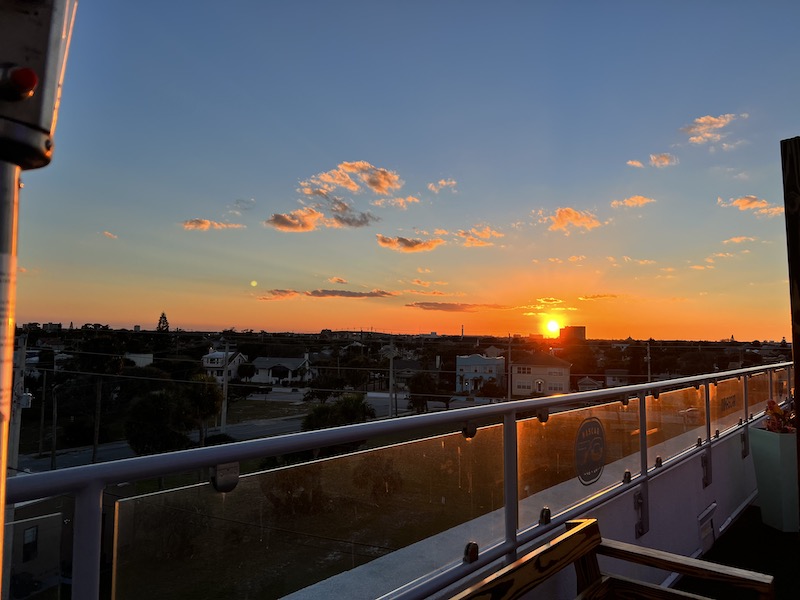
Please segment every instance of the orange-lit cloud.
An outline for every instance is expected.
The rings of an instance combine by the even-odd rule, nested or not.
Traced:
[[[423,274],[427,273],[431,273],[431,269],[428,268],[418,267],[417,270],[418,273],[422,273]]]
[[[733,207],[737,208],[741,211],[753,211],[757,216],[774,217],[784,214],[784,208],[780,206],[774,205],[765,200],[752,195],[748,195],[739,198],[731,199],[727,202],[718,197],[717,204],[723,207]]]
[[[726,244],[732,243],[736,244],[748,242],[754,242],[757,238],[746,236],[736,236],[725,240],[721,243]]]
[[[465,239],[464,246],[467,247],[493,246],[494,244],[488,240],[494,237],[504,237],[505,234],[492,229],[488,225],[480,229],[473,227],[468,231],[458,230],[457,235]]]
[[[335,277],[330,277],[327,282],[338,284],[346,284],[349,282],[345,279],[340,277],[333,276]]]
[[[442,291],[438,290],[426,290],[414,289],[405,290],[405,293],[416,295],[431,296],[439,296],[454,295],[452,294],[448,294]]]
[[[579,296],[577,300],[584,301],[588,301],[609,300],[618,298],[619,296],[615,294],[592,294],[590,295]]]
[[[431,282],[418,279],[414,279],[411,283],[422,287],[429,287],[431,284]]]
[[[378,168],[365,161],[341,162],[337,168],[327,172],[321,173],[301,182],[299,190],[304,196],[317,196],[326,198],[339,187],[354,193],[362,191],[362,184],[374,193],[381,195],[388,195],[394,190],[400,189],[404,184],[397,173],[383,168]]]
[[[401,252],[420,252],[431,251],[440,245],[445,244],[445,240],[436,238],[427,240],[419,239],[411,239],[399,236],[397,237],[388,237],[380,234],[376,234],[376,238],[380,246]]]
[[[636,195],[630,197],[623,200],[615,200],[611,202],[611,208],[630,207],[638,207],[643,206],[650,203],[654,203],[656,201],[654,199],[645,197],[640,195]]]
[[[548,262],[555,264],[563,264],[563,260],[557,257],[550,257],[546,260],[548,260]]]
[[[434,235],[438,235],[440,236],[449,234],[449,231],[445,229],[439,228],[438,228],[434,230]]]
[[[102,234],[103,235],[108,238],[111,239],[118,239],[118,236],[108,231],[103,231]]]
[[[593,213],[586,211],[581,211],[568,207],[557,208],[555,214],[545,218],[551,220],[551,225],[547,228],[552,231],[562,230],[568,236],[570,232],[569,227],[580,229],[590,230],[602,225]]]
[[[455,303],[429,302],[413,302],[404,306],[432,311],[457,312],[475,312],[488,309],[495,310],[506,310],[511,308],[507,306],[491,304],[477,304]]]
[[[265,292],[265,295],[259,296],[257,299],[261,301],[269,301],[282,300],[292,298],[298,296],[300,293],[294,290],[278,289],[273,289]]]
[[[538,298],[537,301],[538,303],[548,305],[555,305],[564,303],[564,300],[558,298],[550,297],[543,298]]]
[[[451,188],[451,191],[455,191],[456,181],[452,179],[442,179],[435,183],[429,183],[427,187],[429,190],[437,194],[444,188]]]
[[[708,115],[702,117],[696,118],[692,124],[680,129],[689,135],[689,142],[693,144],[701,144],[719,141],[722,137],[720,130],[732,122],[737,116],[733,114],[726,114],[715,117]],[[743,114],[739,116],[747,119],[747,114]]]
[[[626,163],[627,165],[638,168],[644,168],[644,166],[642,162],[638,160],[628,160]]]
[[[301,232],[312,231],[316,229],[320,221],[324,221],[324,214],[321,212],[311,207],[306,207],[291,212],[287,214],[274,214],[263,223],[281,231],[294,232]]]
[[[184,230],[198,230],[205,231],[211,229],[219,230],[226,229],[240,229],[245,228],[245,225],[241,224],[216,222],[206,219],[195,218],[184,221],[182,225]]]
[[[586,259],[586,255],[573,255],[567,259],[571,262],[578,262],[582,261]]]
[[[676,165],[679,161],[676,157],[668,153],[662,153],[658,154],[650,154],[650,165],[657,168],[663,168]]]
[[[420,203],[419,198],[412,196],[408,196],[405,198],[400,197],[389,199],[376,199],[371,202],[372,205],[381,207],[384,206],[391,206],[406,210],[410,204]]]
[[[365,292],[342,290],[330,290],[318,289],[304,292],[304,295],[317,298],[335,297],[346,298],[379,298],[390,297],[398,295],[396,292],[390,292],[376,289],[371,291]]]

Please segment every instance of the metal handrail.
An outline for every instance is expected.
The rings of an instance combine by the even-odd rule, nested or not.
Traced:
[[[336,428],[304,432],[114,461],[8,478],[6,502],[13,503],[65,494],[74,494],[76,499],[74,544],[76,549],[73,566],[73,597],[91,599],[98,597],[102,520],[102,497],[105,486],[250,459],[282,455],[417,430],[431,426],[454,425],[458,431],[467,423],[481,419],[502,418],[504,423],[504,463],[506,470],[507,497],[516,499],[516,429],[514,425],[519,415],[542,414],[589,404],[643,397],[659,392],[709,384],[730,379],[791,368],[791,361],[735,370],[535,399],[526,399],[350,425]],[[465,568],[473,570],[495,555],[501,556],[533,538],[529,532],[519,536],[516,527],[516,502],[506,503],[505,540],[493,548],[482,551],[481,560],[474,565],[456,567],[399,596],[412,598],[421,590],[446,585],[462,576]],[[648,478],[647,467],[645,462],[640,478],[615,490],[620,493]],[[646,439],[642,439],[643,457],[646,462]],[[742,420],[747,421],[747,405]],[[643,402],[641,418],[645,419]]]

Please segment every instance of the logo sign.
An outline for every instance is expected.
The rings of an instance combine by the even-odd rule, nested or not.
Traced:
[[[598,418],[590,418],[583,421],[577,431],[575,451],[576,472],[581,483],[587,486],[597,481],[602,473],[605,461],[605,438],[603,426]]]

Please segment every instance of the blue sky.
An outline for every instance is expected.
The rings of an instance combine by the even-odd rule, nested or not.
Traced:
[[[791,335],[779,142],[800,134],[797,28],[800,6],[792,2],[173,2],[84,2],[79,4],[51,166],[22,174],[17,321],[102,322],[117,327],[154,327],[162,310],[177,328],[318,331],[323,328],[422,333],[541,334],[547,321],[586,326],[589,337],[778,339]]]

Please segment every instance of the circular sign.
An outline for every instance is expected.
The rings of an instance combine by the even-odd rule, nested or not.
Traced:
[[[605,438],[603,426],[599,419],[593,417],[583,421],[579,427],[577,432],[575,450],[575,464],[578,478],[583,485],[589,485],[597,481],[602,473],[605,461]]]

